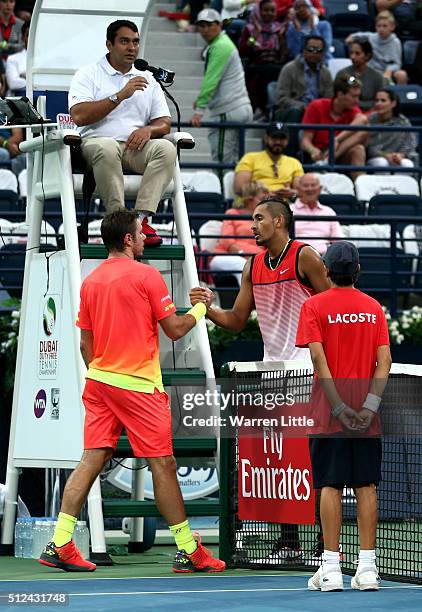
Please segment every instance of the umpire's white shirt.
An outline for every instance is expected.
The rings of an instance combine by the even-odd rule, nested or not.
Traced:
[[[68,101],[69,110],[77,103],[102,100],[122,89],[130,79],[136,76],[143,76],[148,82],[148,86],[142,91],[136,91],[132,97],[124,100],[104,118],[96,123],[78,128],[81,137],[110,137],[120,141],[125,142],[133,131],[148,124],[151,120],[161,117],[170,117],[170,112],[163,93],[160,87],[150,72],[146,71],[140,71],[132,67],[128,73],[123,74],[112,67],[105,56],[99,62],[83,67],[75,73],[70,86]]]

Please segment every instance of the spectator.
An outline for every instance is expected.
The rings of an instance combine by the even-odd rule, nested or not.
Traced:
[[[24,132],[22,128],[14,127],[6,130],[1,130],[0,135],[0,163],[11,162],[11,169],[17,176],[26,166],[26,156],[22,154],[19,148],[19,144],[24,140]]]
[[[285,18],[290,8],[292,8],[295,0],[274,0],[277,8],[277,19],[281,20]],[[320,0],[312,0],[312,5],[311,10],[315,15],[325,17],[325,8]]]
[[[307,173],[299,178],[297,185],[297,191],[298,197],[291,207],[294,217],[297,215],[328,216],[336,217],[336,213],[331,207],[322,205],[318,199],[321,191],[321,187],[319,179],[317,175],[313,173]],[[294,221],[294,226],[295,236],[300,240],[302,240],[314,247],[321,255],[325,254],[327,248],[331,242],[331,239],[344,238],[344,234],[338,221],[325,221],[304,220],[300,221]]]
[[[6,78],[8,86],[13,95],[22,96],[26,95],[26,72],[27,52],[27,48],[30,24],[29,22],[24,22],[22,29],[22,36],[24,47],[20,52],[10,55],[6,64]]]
[[[286,40],[288,52],[291,58],[297,57],[302,51],[304,47],[304,41],[307,36],[314,35],[322,37],[325,42],[325,60],[331,59],[332,55],[330,49],[332,42],[332,31],[331,24],[327,21],[320,21],[318,17],[312,13],[312,3],[308,0],[295,0],[293,8],[289,10],[288,17],[289,21],[286,32]]]
[[[23,47],[22,34],[21,32],[24,21],[14,16],[15,0],[0,0],[0,47],[2,59],[7,58],[8,55],[19,52]]]
[[[247,23],[246,14],[255,3],[256,0],[222,0],[221,15],[224,25],[224,29],[235,45],[238,46],[241,34],[243,29]],[[211,6],[218,11],[217,6]]]
[[[376,7],[379,12],[387,10],[392,11],[397,21],[400,30],[408,30],[421,33],[422,27],[422,8],[420,2],[417,0],[376,0]]]
[[[140,40],[136,24],[126,20],[116,20],[108,26],[106,36],[107,55],[98,62],[82,68],[75,73],[70,86],[69,97],[69,110],[82,138],[81,150],[88,167],[92,168],[98,190],[108,213],[125,206],[123,170],[129,170],[143,175],[135,206],[142,220],[143,233],[147,236],[145,244],[149,246],[158,246],[162,241],[148,222],[148,216],[154,214],[164,191],[173,176],[176,153],[175,146],[161,137],[170,132],[171,116],[161,88],[149,72],[136,70],[133,64],[138,55]]]
[[[298,178],[304,173],[301,163],[296,159],[283,154],[288,142],[289,137],[287,129],[280,123],[272,123],[267,129],[264,138],[265,149],[258,152],[250,152],[245,154],[238,163],[235,170],[234,189],[236,194],[241,195],[245,185],[253,181],[260,181],[272,192],[281,197],[289,198],[295,195],[295,189]]]
[[[389,81],[394,81],[398,84],[407,84],[407,72],[401,69],[402,63],[402,45],[400,39],[394,34],[395,26],[395,21],[394,17],[390,11],[382,11],[377,15],[375,24],[376,28],[376,32],[360,32],[349,35],[346,39],[347,44],[352,42],[357,38],[366,37],[372,45],[373,56],[369,62],[369,66],[383,73],[384,77]]]
[[[200,34],[208,45],[206,53],[205,73],[199,94],[194,104],[194,113],[190,121],[194,127],[200,127],[205,109],[209,107],[211,121],[234,121],[245,123],[252,121],[253,113],[246,87],[244,72],[238,51],[226,33],[222,32],[221,17],[219,13],[213,9],[205,9],[198,14],[197,24]],[[210,143],[212,159],[218,162],[235,163],[239,156],[239,137],[237,129],[216,128],[209,129],[208,138]]]
[[[307,107],[302,122],[304,124],[335,124],[367,125],[368,119],[362,112],[358,105],[361,89],[360,81],[353,76],[342,76],[336,78],[334,82],[334,98],[323,98],[312,101]],[[335,161],[342,164],[365,165],[365,153],[366,133],[358,131],[346,131],[335,131],[334,143]],[[312,130],[305,127],[301,144],[302,149],[308,154],[313,162],[328,163],[329,134],[328,130]],[[361,172],[352,172],[352,177],[356,178]]]
[[[382,73],[368,65],[372,57],[372,46],[368,39],[354,39],[349,46],[349,56],[352,61],[352,65],[346,67],[338,72],[336,76],[355,76],[361,83],[361,92],[359,101],[359,105],[362,110],[367,111],[373,107],[376,93],[379,90],[386,84]]]
[[[261,250],[257,245],[251,229],[252,225],[252,215],[256,206],[269,192],[263,183],[255,182],[251,182],[244,186],[242,193],[242,197],[237,200],[233,208],[227,210],[225,214],[232,215],[245,215],[250,213],[251,217],[250,220],[244,219],[227,219],[222,222],[221,235],[214,250],[217,255],[213,257],[210,263],[210,268],[213,272],[222,271],[233,272],[240,287],[241,281],[241,275],[246,261],[247,255],[255,254]]]
[[[305,38],[305,44],[302,55],[285,65],[280,72],[277,84],[278,109],[275,115],[276,120],[288,123],[300,123],[306,107],[313,99],[331,97],[333,93],[333,84],[330,71],[322,63],[326,43],[322,37],[312,35]],[[294,130],[289,143],[289,151],[296,155],[299,148],[298,132]]]
[[[418,160],[418,155],[416,151],[417,146],[415,133],[411,132],[400,132],[378,131],[376,132],[369,132],[368,145],[367,147],[368,165],[380,167],[396,166],[399,165],[403,167],[413,167]],[[382,89],[376,94],[375,107],[375,112],[369,117],[369,125],[396,126],[411,126],[410,122],[404,115],[400,114],[400,102],[396,93],[388,89]]]
[[[243,30],[239,44],[239,51],[245,65],[245,72],[247,88],[255,115],[255,119],[265,120],[267,113],[267,84],[276,80],[283,64],[287,57],[284,36],[285,26],[276,21],[276,7],[273,0],[260,0],[259,5],[259,17],[255,13],[252,18],[252,23],[247,24]]]

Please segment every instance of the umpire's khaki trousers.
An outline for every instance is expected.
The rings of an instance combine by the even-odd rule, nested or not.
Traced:
[[[84,158],[93,171],[98,191],[108,213],[125,206],[123,170],[130,171],[144,175],[137,196],[135,208],[139,210],[155,213],[160,200],[173,175],[176,156],[176,149],[174,145],[165,139],[151,139],[141,151],[135,151],[125,148],[125,143],[106,137],[91,137],[82,139],[81,149]]]

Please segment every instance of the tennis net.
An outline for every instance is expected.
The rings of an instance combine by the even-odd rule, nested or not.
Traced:
[[[379,521],[377,532],[377,564],[382,578],[422,583],[422,366],[393,364],[381,406],[383,460],[382,465],[382,480],[378,488]],[[239,457],[239,447],[242,442],[239,431],[221,440],[221,456],[220,499],[221,507],[220,530],[220,554],[231,567],[240,568],[289,570],[296,569],[311,570],[320,564],[323,545],[318,524],[290,524],[291,518],[282,523],[265,520],[251,520],[247,516],[254,516],[258,497],[271,497],[271,476],[265,476],[267,485],[261,481],[261,490],[251,495],[251,473],[247,471],[253,461],[245,460],[243,446]],[[252,362],[228,364],[222,385],[235,393],[260,389],[260,393],[282,392],[285,396],[290,390],[303,403],[309,402],[312,388],[313,374],[306,362],[283,362],[273,363]],[[342,497],[343,523],[341,535],[342,568],[345,573],[354,573],[357,566],[359,543],[356,516],[356,501],[353,490],[344,488]],[[320,508],[317,495],[314,501],[317,517]],[[253,445],[259,445],[259,440],[255,439]],[[278,499],[272,503],[284,504]],[[249,492],[245,495],[243,484]]]

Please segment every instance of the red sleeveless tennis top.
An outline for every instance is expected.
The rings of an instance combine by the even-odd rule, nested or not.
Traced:
[[[294,359],[310,359],[309,350],[295,347],[297,327],[302,304],[307,298],[316,293],[308,281],[300,276],[298,268],[299,253],[306,244],[293,239],[288,245],[276,268],[272,271],[269,265],[269,256],[268,249],[254,256],[251,261],[251,279],[255,304],[260,328],[264,344],[264,361],[276,361]]]

